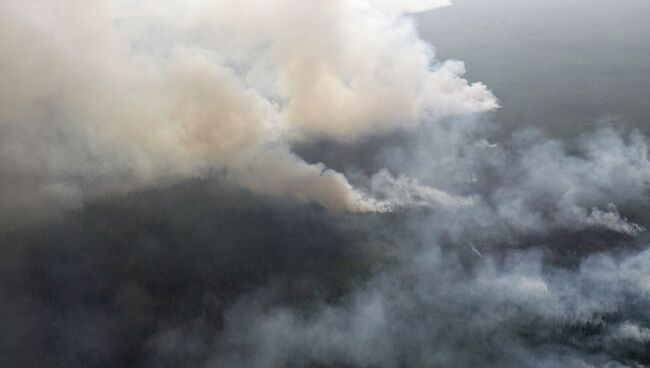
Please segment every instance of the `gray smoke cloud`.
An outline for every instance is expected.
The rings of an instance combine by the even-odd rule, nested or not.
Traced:
[[[648,345],[650,258],[646,245],[650,186],[649,140],[636,131],[613,128],[614,122],[603,122],[599,128],[582,136],[573,144],[548,139],[533,131],[518,132],[507,150],[482,138],[485,129],[474,119],[427,126],[409,138],[409,147],[387,148],[378,155],[402,175],[395,177],[386,170],[369,179],[374,192],[397,198],[402,207],[420,209],[406,214],[406,229],[385,231],[392,250],[381,249],[392,260],[338,303],[321,305],[309,313],[299,308],[273,305],[273,288],[243,296],[225,312],[224,332],[208,348],[207,367],[287,367],[291,366],[360,367],[640,367],[648,363]],[[153,339],[158,353],[187,349],[177,341],[192,341],[174,329]]]
[[[0,62],[0,210],[4,212],[0,228],[0,366],[197,368],[372,367],[641,367],[650,364],[650,237],[650,139],[616,119],[604,119],[575,140],[550,139],[532,128],[522,128],[506,140],[492,141],[496,125],[482,113],[499,107],[486,86],[464,80],[462,61],[438,62],[431,46],[421,40],[408,13],[450,5],[445,0],[205,1],[150,0],[133,4],[126,1],[46,1],[0,2],[0,48],[9,50]],[[328,154],[352,148],[364,153],[365,164],[330,162]]]
[[[602,121],[594,131],[585,133],[575,143],[549,139],[532,129],[517,132],[506,148],[488,142],[483,136],[485,130],[480,121],[470,120],[463,122],[458,120],[433,126],[410,137],[410,147],[385,148],[380,154],[388,167],[403,173],[414,180],[418,180],[429,189],[434,188],[448,196],[463,197],[468,204],[467,216],[481,216],[472,220],[478,226],[506,229],[510,232],[543,234],[561,229],[580,229],[592,227],[601,227],[629,235],[636,235],[643,231],[642,226],[630,222],[619,214],[617,207],[624,207],[628,210],[646,208],[650,186],[649,140],[635,130],[627,131],[623,128],[615,128],[616,121]],[[466,216],[453,210],[451,216]],[[418,197],[423,198],[428,194],[424,193]]]
[[[602,255],[588,258],[574,271],[545,267],[539,255],[533,252],[515,253],[500,262],[488,257],[469,275],[461,267],[432,247],[408,263],[409,267],[377,277],[361,291],[337,307],[325,307],[315,316],[306,317],[286,309],[256,309],[261,303],[246,298],[227,313],[226,332],[217,345],[215,357],[208,367],[272,367],[321,365],[325,366],[422,367],[434,366],[519,367],[584,367],[641,366],[647,363],[647,332],[648,276],[649,257],[647,251],[617,259]],[[158,341],[160,348],[169,348],[168,335]]]

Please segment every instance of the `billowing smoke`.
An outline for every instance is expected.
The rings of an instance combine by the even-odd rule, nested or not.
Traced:
[[[523,128],[507,139],[492,140],[495,123],[481,113],[498,108],[496,99],[483,84],[464,81],[462,62],[437,62],[432,47],[420,39],[409,13],[449,5],[445,0],[211,1],[8,1],[0,2],[0,98],[0,357],[1,367],[152,367],[243,368],[320,367],[641,367],[650,364],[650,257],[647,232],[650,221],[650,139],[618,119],[605,119],[573,141],[552,139],[533,129]],[[349,160],[345,153],[357,148],[364,160]]]
[[[203,175],[208,169],[228,169],[236,182],[257,192],[292,197],[305,202],[314,201],[331,208],[358,211],[378,210],[376,203],[350,185],[343,175],[318,164],[308,164],[291,152],[292,143],[323,137],[346,142],[451,115],[490,110],[497,106],[493,96],[482,84],[471,84],[460,78],[464,71],[461,62],[436,63],[432,49],[417,37],[414,24],[402,13],[445,5],[445,1],[402,2],[388,1],[274,1],[261,4],[257,1],[148,1],[135,4],[123,1],[6,1],[1,4],[0,48],[7,51],[0,67],[2,76],[0,119],[3,132],[2,157],[19,187],[23,177],[35,185],[36,194],[62,196],[67,200],[101,185],[108,189],[191,175]]]

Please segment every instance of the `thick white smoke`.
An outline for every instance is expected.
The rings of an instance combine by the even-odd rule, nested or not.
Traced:
[[[342,174],[306,162],[291,152],[291,144],[323,138],[346,142],[451,115],[486,111],[496,107],[495,97],[480,83],[470,84],[461,77],[464,72],[462,62],[438,63],[430,46],[418,38],[414,24],[404,13],[447,5],[447,1],[340,0],[208,1],[152,0],[138,3],[98,0],[9,1],[0,3],[0,46],[5,55],[0,62],[0,121],[3,170],[18,183],[4,201],[14,201],[26,181],[34,188],[24,196],[53,195],[72,199],[82,192],[190,175],[200,175],[210,169],[226,168],[237,182],[258,192],[317,202],[329,208],[366,212],[384,207],[351,186]]]

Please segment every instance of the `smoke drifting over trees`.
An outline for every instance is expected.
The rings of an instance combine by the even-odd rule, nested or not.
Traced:
[[[0,3],[0,76],[0,330],[0,367],[388,367],[639,367],[650,364],[650,253],[646,228],[650,225],[650,139],[614,119],[600,121],[597,128],[572,141],[553,140],[532,129],[522,129],[500,145],[489,141],[495,126],[483,113],[498,108],[497,100],[485,85],[465,81],[462,61],[438,62],[432,47],[420,39],[409,13],[448,5],[447,1],[342,0],[305,2],[300,0],[192,2],[152,0],[133,4],[123,1],[7,1]],[[350,151],[363,159],[347,160]]]

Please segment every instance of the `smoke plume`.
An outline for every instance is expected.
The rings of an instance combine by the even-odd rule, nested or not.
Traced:
[[[209,169],[228,169],[236,182],[259,193],[287,196],[306,202],[314,201],[333,209],[368,211],[379,209],[372,198],[352,187],[343,175],[318,164],[308,164],[291,151],[292,144],[324,137],[344,142],[458,114],[490,110],[496,107],[494,96],[480,83],[470,84],[462,78],[463,66],[457,62],[438,63],[430,46],[418,38],[414,24],[403,13],[446,5],[445,1],[410,2],[341,0],[311,3],[288,0],[261,3],[254,1],[146,1],[135,5],[128,2],[67,0],[34,2],[4,1],[1,10],[0,48],[7,51],[0,67],[3,77],[1,115],[3,168],[12,167],[7,176],[33,183],[35,193],[22,193],[26,197],[37,195],[74,198],[102,184],[106,189],[150,183],[157,180],[204,174]]]
[[[140,367],[155,368],[414,367],[640,367],[650,365],[650,216],[650,139],[618,119],[604,119],[575,140],[560,140],[525,126],[500,142],[493,139],[498,126],[484,113],[498,108],[496,99],[484,84],[465,81],[462,61],[437,61],[433,48],[419,37],[410,13],[449,5],[447,0],[294,0],[144,1],[0,1],[0,253],[0,367]],[[361,160],[345,154],[358,149]]]

